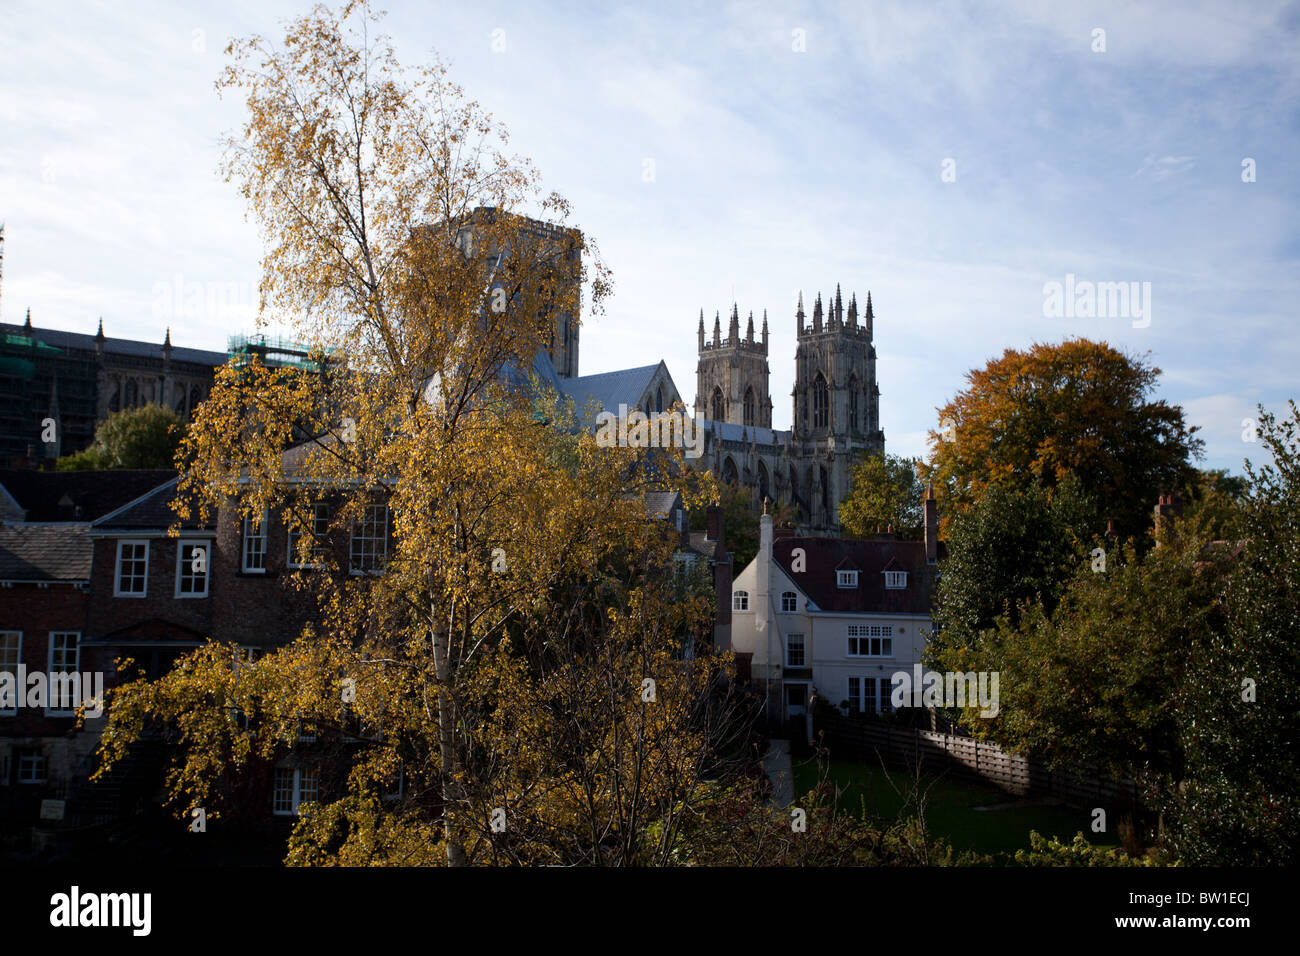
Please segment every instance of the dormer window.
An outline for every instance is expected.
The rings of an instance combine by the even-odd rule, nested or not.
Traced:
[[[887,589],[901,589],[906,588],[907,580],[907,571],[885,571],[885,584]]]
[[[749,595],[747,591],[742,590],[738,590],[733,593],[733,611],[749,611]]]
[[[795,613],[797,610],[797,594],[793,591],[787,591],[782,593],[781,598],[781,611],[784,613]]]
[[[837,573],[837,587],[841,589],[852,589],[858,586],[858,570],[839,570]]]

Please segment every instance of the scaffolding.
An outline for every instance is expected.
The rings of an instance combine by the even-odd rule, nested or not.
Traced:
[[[258,356],[264,365],[275,367],[290,367],[312,370],[320,370],[323,364],[334,364],[340,355],[338,349],[316,350],[280,336],[237,334],[228,337],[228,357],[240,364],[246,363],[253,356]]]

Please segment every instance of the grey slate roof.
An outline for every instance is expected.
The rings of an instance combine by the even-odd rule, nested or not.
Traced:
[[[647,492],[644,497],[645,513],[650,517],[655,517],[661,515],[670,516],[673,511],[682,507],[680,493],[673,491],[665,492]]]
[[[31,469],[1,469],[0,485],[5,493],[0,495],[0,514],[4,520],[38,522],[93,521],[123,506],[176,477],[176,471],[167,469],[124,469],[93,471],[42,471]],[[5,507],[6,498],[12,498],[19,510],[15,513],[12,506]]]
[[[661,362],[651,365],[596,374],[565,380],[563,391],[574,400],[575,408],[579,415],[583,413],[589,400],[594,399],[602,409],[617,413],[621,404],[631,408],[637,405],[650,383]]]
[[[703,428],[724,441],[753,441],[759,445],[780,447],[788,441],[791,435],[791,431],[781,431],[755,426],[745,426],[733,423],[713,421],[702,421]]]
[[[85,523],[59,523],[55,524],[25,524],[0,526],[0,580],[25,581],[89,581],[91,571],[92,545],[87,535],[89,525]]]
[[[166,530],[176,519],[176,513],[168,506],[176,492],[177,479],[173,479],[136,500],[92,523],[91,532],[150,531]],[[201,525],[191,522],[185,523],[181,527],[199,530],[215,530],[214,518],[209,516],[208,523]]]
[[[20,325],[5,323],[0,329],[6,334],[31,335],[38,340],[57,348],[95,350],[95,335],[43,328],[35,328],[28,332]],[[151,343],[134,340],[105,337],[104,350],[107,354],[163,359],[162,343]],[[224,365],[228,357],[225,352],[220,352],[178,347],[172,347],[171,358],[172,362],[190,362],[214,367]]]

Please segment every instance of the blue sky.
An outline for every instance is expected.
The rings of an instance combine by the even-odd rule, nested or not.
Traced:
[[[511,148],[534,159],[549,186],[573,201],[576,223],[596,240],[616,282],[607,312],[582,327],[581,366],[585,374],[665,359],[683,396],[694,401],[697,314],[768,309],[775,425],[789,425],[796,293],[873,293],[882,420],[888,451],[921,455],[937,408],[962,387],[966,372],[1009,348],[1085,335],[1142,354],[1163,370],[1159,395],[1182,406],[1207,442],[1206,465],[1237,470],[1261,448],[1243,441],[1241,420],[1298,394],[1300,276],[1300,6],[1289,4],[1036,3],[652,4],[391,2],[386,24],[402,61],[413,65],[438,52],[467,91],[511,130]],[[254,31],[278,38],[280,21],[306,10],[304,3],[7,3],[0,38],[0,217],[7,223],[2,318],[89,332],[102,314],[108,335],[160,340],[169,325],[175,345],[224,349],[227,334],[253,329],[260,247],[234,186],[220,181],[218,136],[241,123],[241,103],[213,91],[226,39]],[[1096,282],[1150,282],[1150,320],[1045,316],[1043,284],[1067,277]],[[159,294],[197,282],[214,300],[198,309]],[[1256,182],[1241,181],[1244,158],[1255,160]],[[940,177],[951,158],[956,180]]]

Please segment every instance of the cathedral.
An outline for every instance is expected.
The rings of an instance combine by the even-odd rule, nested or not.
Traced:
[[[870,291],[861,314],[854,294],[845,308],[839,286],[825,307],[818,293],[809,325],[801,292],[796,310],[796,380],[792,395],[792,428],[788,431],[773,430],[768,364],[769,334],[766,310],[757,340],[751,312],[742,338],[738,308],[733,306],[725,339],[717,313],[711,336],[707,338],[702,311],[698,329],[697,387],[694,414],[705,426],[705,450],[697,465],[753,491],[759,500],[768,499],[793,511],[801,534],[838,535],[838,506],[849,492],[852,467],[864,451],[884,452],[884,437],[879,425],[879,399],[873,331],[874,314]]]

